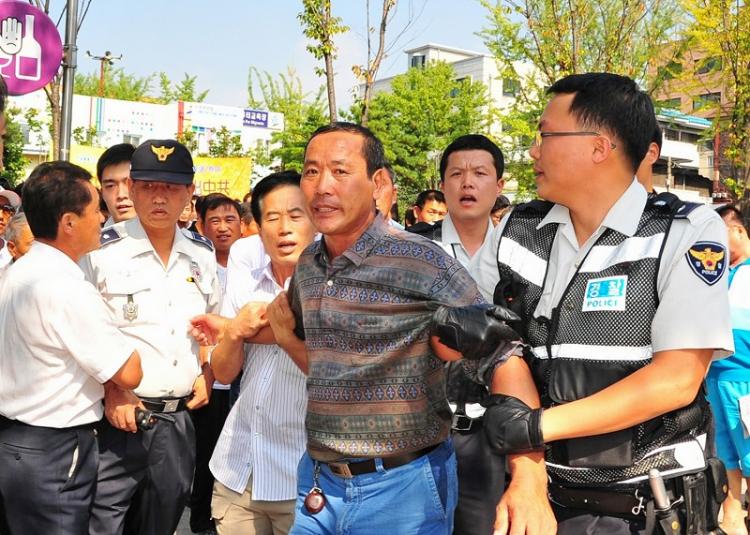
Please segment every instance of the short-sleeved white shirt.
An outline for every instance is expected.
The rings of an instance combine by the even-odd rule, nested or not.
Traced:
[[[686,258],[689,249],[697,242],[709,241],[719,244],[727,251],[727,235],[726,228],[720,217],[708,207],[700,206],[693,210],[686,219],[674,219],[665,245],[659,269],[657,284],[659,304],[652,322],[651,332],[653,352],[682,349],[715,349],[714,358],[723,358],[733,351],[726,271],[718,282],[709,284],[695,274]],[[629,236],[634,236],[648,197],[644,188],[635,179],[608,212],[600,226],[583,246],[579,247],[568,209],[560,205],[554,205],[537,229],[553,222],[559,224],[550,256],[545,286],[534,315],[550,317],[564,290],[588,252],[607,227]],[[491,300],[496,285],[499,281],[497,254],[500,240],[508,219],[507,214],[471,262],[469,270],[486,299]]]
[[[119,236],[88,255],[81,262],[85,274],[103,296],[121,331],[134,342],[141,357],[144,378],[135,393],[142,397],[182,397],[190,394],[195,380],[200,373],[199,346],[190,335],[190,319],[199,314],[218,311],[220,293],[215,255],[210,248],[189,238],[186,230],[176,230],[171,253],[165,268],[137,217],[114,225],[104,231],[103,236],[114,231]]]
[[[85,278],[78,265],[61,251],[40,241],[35,241],[28,253],[7,269],[0,286],[0,415],[32,425],[57,428],[64,428],[95,422],[102,418],[103,383],[110,379],[128,359],[136,347],[117,328],[99,293]]]
[[[271,260],[266,253],[262,242],[258,234],[239,239],[231,246],[227,265],[226,280],[224,291],[225,295],[232,296],[244,293],[248,286],[249,282],[253,280],[253,273],[267,264]]]

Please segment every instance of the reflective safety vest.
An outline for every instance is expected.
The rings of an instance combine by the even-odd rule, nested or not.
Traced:
[[[531,348],[526,357],[545,408],[587,397],[619,381],[652,361],[651,326],[658,304],[657,279],[665,243],[674,219],[684,219],[697,205],[684,203],[669,193],[649,198],[634,235],[630,237],[607,228],[584,257],[549,318],[534,315],[548,277],[548,263],[558,224],[549,224],[536,229],[553,205],[546,202],[536,201],[514,208],[500,239],[497,257],[500,281],[495,290],[494,302],[509,307],[522,317],[521,331]],[[552,442],[546,453],[547,469],[554,483],[568,486],[606,486],[616,483],[635,486],[647,478],[649,469],[658,468],[664,476],[698,470],[704,466],[705,434],[710,424],[710,411],[701,391],[690,405],[624,430],[607,434]]]

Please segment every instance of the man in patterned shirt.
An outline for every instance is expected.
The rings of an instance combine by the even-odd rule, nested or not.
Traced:
[[[314,224],[324,237],[307,248],[300,258],[288,296],[283,292],[267,309],[276,340],[308,376],[307,449],[298,469],[298,496],[293,533],[409,533],[450,534],[457,493],[455,455],[449,437],[451,417],[446,397],[443,361],[461,358],[429,333],[435,312],[441,305],[459,307],[483,303],[476,285],[463,267],[432,242],[392,227],[376,215],[374,200],[382,187],[385,162],[382,144],[369,130],[351,123],[334,123],[316,130],[306,148],[301,188]],[[511,386],[520,359],[513,357],[495,371],[495,380]],[[495,362],[505,361],[517,346],[505,343],[507,349]],[[526,392],[516,393],[533,403]]]

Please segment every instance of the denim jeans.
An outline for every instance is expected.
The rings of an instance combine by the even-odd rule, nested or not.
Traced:
[[[318,483],[326,498],[325,509],[314,515],[308,512],[303,505],[306,495],[313,486],[314,462],[306,452],[300,461],[298,469],[298,493],[295,511],[295,520],[290,535],[364,535],[401,534],[450,535],[452,531],[454,510],[457,502],[457,482],[455,453],[451,442],[448,440],[429,453],[405,465],[391,469],[383,468],[381,459],[376,459],[377,471],[347,479],[334,475],[326,465],[322,463]]]

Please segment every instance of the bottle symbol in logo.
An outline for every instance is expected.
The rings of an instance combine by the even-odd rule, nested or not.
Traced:
[[[42,52],[41,47],[34,36],[34,15],[25,15],[24,35],[22,39],[21,48],[16,57],[16,62],[15,66],[16,74],[16,78],[21,79],[35,81],[40,80],[41,76],[41,58]]]

